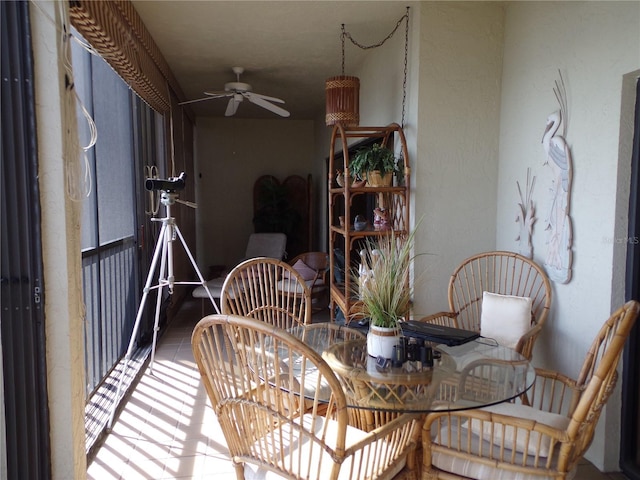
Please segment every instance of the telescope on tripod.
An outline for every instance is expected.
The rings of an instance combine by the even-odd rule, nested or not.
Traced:
[[[166,213],[164,218],[152,218],[151,221],[162,222],[162,226],[156,243],[149,271],[136,317],[133,329],[119,377],[117,388],[107,427],[111,428],[119,400],[122,387],[130,359],[134,349],[139,328],[148,296],[151,291],[156,290],[157,292],[150,363],[149,368],[153,373],[153,367],[163,292],[165,287],[171,295],[175,285],[202,285],[213,305],[215,312],[219,314],[219,309],[191,253],[180,230],[171,214],[171,207],[177,202],[196,207],[193,203],[179,200],[177,192],[185,188],[185,174],[183,171],[179,176],[166,179],[147,178],[145,182],[145,188],[150,191],[160,191],[160,201],[165,207]],[[200,281],[176,281],[174,277],[173,250],[173,243],[179,239]],[[152,285],[158,263],[159,267],[157,283]]]

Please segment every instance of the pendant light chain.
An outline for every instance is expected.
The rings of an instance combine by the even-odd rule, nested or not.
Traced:
[[[403,85],[402,112],[402,118],[401,125],[404,129],[406,96],[406,90],[408,63],[408,50],[409,28],[409,13],[410,7],[407,6],[405,15],[400,18],[394,28],[384,39],[377,43],[369,45],[364,45],[356,41],[349,32],[345,31],[345,24],[342,24],[342,32],[341,36],[342,48],[342,75],[344,75],[345,67],[345,37],[349,39],[354,45],[364,50],[376,48],[381,46],[394,35],[404,20],[406,21],[405,30],[404,72]]]
[[[346,36],[345,29],[345,24],[342,24],[341,45],[342,43],[342,56],[341,75],[344,76],[345,74],[345,34]]]
[[[406,93],[407,78],[408,64],[408,52],[409,30],[409,7],[405,7],[407,8],[405,16],[406,20],[405,31],[405,40],[404,63],[403,88],[402,109],[401,126],[404,130],[405,122],[405,115]]]
[[[347,37],[353,44],[360,48],[365,50],[380,47],[395,34],[402,22],[406,19],[407,21],[407,25],[408,27],[409,8],[411,7],[406,7],[407,11],[398,21],[396,25],[392,31],[381,41],[375,44],[367,45],[361,44],[354,39],[353,38],[350,33],[344,30],[344,24],[342,24],[343,30],[342,35]]]

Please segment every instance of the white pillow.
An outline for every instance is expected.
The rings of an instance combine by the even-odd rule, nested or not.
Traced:
[[[480,331],[481,335],[486,338],[493,338],[501,345],[511,348],[515,348],[519,340],[531,328],[532,299],[528,297],[522,297],[496,294],[488,292],[483,292],[483,299],[481,312]]]
[[[533,421],[558,429],[563,430],[568,427],[570,419],[562,415],[538,410],[529,406],[519,404],[504,403],[480,409],[481,410]],[[528,455],[533,455],[537,453],[542,457],[548,457],[549,453],[551,440],[549,436],[542,435],[538,432],[530,432],[524,428],[518,428],[515,441],[516,450],[524,453],[525,449]],[[487,440],[490,438],[492,427],[494,444],[499,445],[504,435],[504,447],[511,449],[513,445],[515,428],[511,426],[504,427],[500,424],[493,424],[489,422],[482,422],[476,419],[471,419],[471,429],[473,433]],[[530,438],[527,444],[527,434]]]

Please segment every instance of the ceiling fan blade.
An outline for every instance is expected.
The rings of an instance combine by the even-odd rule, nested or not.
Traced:
[[[216,97],[216,98],[228,96],[231,96],[235,93],[228,91],[204,91],[204,94],[208,96]]]
[[[197,102],[214,99],[218,97],[213,97],[209,96],[210,97],[206,97],[180,102],[179,101],[178,105],[183,105]]]
[[[235,95],[230,98],[230,99],[227,105],[226,111],[225,112],[225,116],[233,116],[236,112],[238,108],[239,103],[242,101],[241,95],[239,100]]]
[[[282,108],[274,105],[260,96],[252,95],[247,95],[249,101],[270,111],[279,115],[283,117],[289,117],[290,113]]]
[[[280,103],[284,104],[285,102],[284,100],[274,97],[264,95],[252,92],[247,92],[246,96],[249,97],[253,96],[261,98],[270,102]]]

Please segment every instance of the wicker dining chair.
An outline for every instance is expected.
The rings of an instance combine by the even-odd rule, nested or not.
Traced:
[[[311,323],[311,294],[309,288],[299,273],[290,265],[283,261],[273,258],[259,257],[244,261],[235,267],[228,275],[222,287],[221,300],[221,313],[255,318],[283,329],[287,329],[299,324]]]
[[[551,284],[544,270],[532,260],[516,253],[504,251],[492,251],[475,255],[464,260],[454,271],[450,279],[448,290],[449,312],[438,312],[420,320],[479,332],[484,335],[482,325],[483,298],[486,292],[493,294],[491,300],[503,303],[531,299],[530,314],[530,322],[527,313],[526,324],[522,329],[523,335],[518,334],[511,346],[528,359],[532,358],[534,344],[547,318],[551,304],[552,294]],[[516,328],[505,323],[504,329]]]
[[[269,471],[288,479],[330,480],[335,479],[391,479],[403,469],[414,479],[416,466],[415,451],[420,433],[418,414],[407,414],[369,433],[348,425],[347,405],[345,395],[337,378],[320,354],[290,333],[255,319],[229,315],[211,315],[202,319],[195,327],[192,337],[192,349],[205,388],[221,426],[238,479],[269,478]]]
[[[640,303],[631,300],[615,311],[603,325],[586,356],[578,378],[574,380],[560,373],[541,369],[536,370],[537,376],[534,386],[516,402],[501,404],[481,409],[456,412],[427,414],[423,428],[423,480],[448,479],[532,480],[537,479],[561,480],[574,478],[578,462],[591,444],[599,416],[617,381],[617,367],[623,348],[640,310]]]

